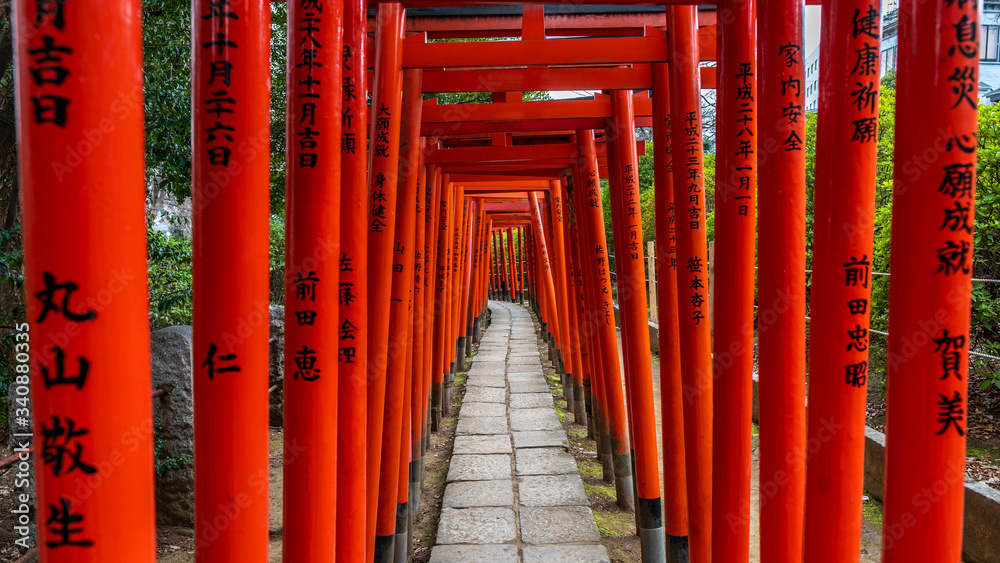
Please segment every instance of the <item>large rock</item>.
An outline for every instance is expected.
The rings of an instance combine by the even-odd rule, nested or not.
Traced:
[[[193,527],[194,517],[194,472],[193,468],[194,442],[193,398],[193,331],[191,326],[175,326],[151,332],[152,383],[154,389],[162,387],[168,392],[154,400],[154,419],[156,423],[156,437],[159,444],[157,461],[161,464],[169,459],[175,467],[158,471],[156,485],[157,520],[159,524]]]
[[[269,423],[271,427],[283,427],[283,373],[284,351],[284,306],[272,304],[269,308],[270,315],[269,336],[271,340],[269,346],[269,387],[278,386],[270,395],[269,402],[270,406]]]

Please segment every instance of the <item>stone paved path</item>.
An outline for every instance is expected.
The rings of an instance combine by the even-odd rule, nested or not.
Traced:
[[[568,451],[568,439],[560,423],[542,371],[534,326],[527,310],[515,304],[490,301],[491,321],[468,375],[466,392],[460,412],[436,541],[430,563],[591,563],[610,562],[605,549],[599,542],[600,537],[576,463]]]

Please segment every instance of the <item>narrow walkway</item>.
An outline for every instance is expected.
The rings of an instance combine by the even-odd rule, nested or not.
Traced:
[[[600,536],[575,461],[568,451],[568,440],[554,408],[553,399],[543,375],[533,323],[526,309],[515,304],[490,301],[491,321],[469,371],[466,392],[461,408],[435,548],[430,563],[539,563],[543,562],[590,563],[610,562],[605,549],[599,542]]]

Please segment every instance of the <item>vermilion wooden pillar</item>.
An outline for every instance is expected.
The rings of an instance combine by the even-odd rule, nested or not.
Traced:
[[[427,203],[427,214],[425,218],[425,240],[424,253],[427,258],[424,273],[425,307],[424,311],[425,317],[424,338],[425,342],[424,363],[424,382],[425,408],[424,418],[428,420],[431,431],[438,429],[432,406],[437,404],[433,399],[431,390],[436,380],[435,368],[436,307],[437,261],[439,218],[441,211],[441,196],[442,176],[439,169],[433,166],[427,166],[426,179],[430,186]],[[423,459],[421,465],[421,474],[424,466]]]
[[[869,313],[876,167],[879,74],[858,63],[860,55],[879,49],[879,1],[847,0],[822,6],[819,121],[817,129],[812,277],[809,337],[809,397],[807,441],[823,445],[807,460],[804,559],[811,561],[847,561],[859,558],[864,465]]]
[[[451,270],[449,288],[448,337],[446,341],[448,352],[447,358],[451,360],[450,366],[445,384],[445,395],[451,400],[454,377],[460,367],[461,360],[457,351],[458,343],[459,319],[464,308],[460,300],[463,266],[463,248],[468,218],[468,201],[464,195],[464,189],[461,185],[457,187],[456,194],[456,210],[455,223],[451,233]]]
[[[365,58],[366,18],[364,1],[360,0],[345,0],[344,11],[345,26],[341,61],[342,71],[341,193],[339,277],[337,300],[339,308],[338,335],[339,342],[338,359],[339,364],[337,458],[337,562],[363,561],[366,551],[368,480],[367,387],[368,295],[366,290],[368,277],[368,218],[366,132],[367,114]]]
[[[621,324],[632,338],[625,355],[625,370],[629,385],[629,398],[632,404],[631,410],[637,497],[636,508],[643,557],[651,561],[664,559],[664,538],[653,397],[650,346],[648,336],[648,307],[645,288],[645,269],[638,175],[638,164],[635,143],[634,115],[631,92],[616,89],[611,94],[615,139],[615,157],[621,180],[617,186],[612,185],[611,204],[619,210],[611,216],[621,222],[618,232],[623,238],[616,244],[616,269],[618,277]]]
[[[369,486],[367,507],[368,559],[373,560],[376,530],[376,517],[385,409],[386,371],[389,355],[388,342],[392,277],[393,249],[395,240],[402,85],[402,45],[405,10],[399,2],[378,5],[376,19],[375,66],[370,125],[368,221],[369,255],[368,366],[368,453],[368,480]]]
[[[560,184],[560,195],[563,200],[563,222],[564,238],[566,242],[565,253],[565,275],[567,287],[567,315],[569,319],[569,352],[572,357],[574,369],[570,383],[573,389],[572,401],[567,400],[567,410],[574,413],[574,421],[580,424],[586,424],[586,419],[584,403],[584,367],[582,363],[581,334],[579,314],[579,302],[577,282],[578,269],[574,255],[575,247],[579,244],[577,238],[573,236],[577,231],[576,222],[573,216],[571,200],[568,196],[567,186],[563,186],[561,179]]]
[[[539,210],[542,227],[539,233],[548,258],[549,275],[553,278],[553,293],[550,299],[546,300],[548,320],[552,341],[550,348],[552,361],[560,375],[565,375],[565,365],[562,354],[564,329],[561,320],[561,293],[557,273],[551,269],[559,267],[556,258],[558,248],[554,236],[552,226],[554,218],[551,207],[551,194],[542,193],[540,200]]]
[[[198,562],[264,562],[268,555],[268,409],[267,400],[269,288],[267,273],[269,174],[269,68],[270,6],[263,0],[222,7],[206,0],[193,0],[193,47],[193,243],[195,478],[195,553]]]
[[[467,209],[465,225],[461,235],[461,261],[458,280],[460,284],[456,291],[458,302],[456,325],[457,347],[456,351],[457,371],[464,371],[465,366],[467,341],[468,319],[471,309],[469,300],[472,262],[471,256],[474,230],[477,212],[475,200],[467,199]]]
[[[428,255],[426,243],[430,194],[434,189],[427,184],[426,167],[423,162],[423,149],[425,145],[425,139],[421,138],[418,177],[417,183],[415,237],[412,251],[414,260],[412,305],[413,309],[411,379],[412,392],[410,405],[411,459],[408,470],[409,478],[409,495],[408,508],[411,514],[419,514],[421,475],[423,455],[422,447],[426,425],[424,420],[426,403],[425,392],[426,371],[425,363],[427,331],[426,298],[428,291],[427,269]]]
[[[493,267],[493,287],[494,299],[501,290],[502,286],[502,270],[500,266],[501,260],[501,249],[497,249],[497,236],[495,231],[491,231],[491,238],[493,257],[492,265]]]
[[[398,168],[394,242],[391,248],[391,267],[387,275],[391,282],[391,290],[386,358],[385,394],[381,452],[382,461],[378,483],[378,499],[375,538],[375,563],[388,563],[394,559],[398,489],[402,430],[408,426],[402,423],[406,412],[405,391],[408,386],[406,366],[408,352],[411,342],[413,271],[413,249],[415,233],[417,186],[419,162],[419,128],[421,113],[421,97],[422,69],[409,69],[403,72],[402,122],[400,132],[397,156]]]
[[[962,560],[964,478],[968,385],[970,309],[977,152],[977,105],[979,55],[975,32],[981,29],[975,3],[920,3],[908,0],[899,5],[899,63],[892,229],[888,369],[885,504],[883,527],[883,562]],[[932,152],[938,156],[928,171],[914,175],[909,164]],[[876,66],[871,81],[879,78]]]
[[[703,157],[696,17],[695,8],[687,6],[671,6],[667,8],[668,40],[670,108],[674,200],[682,211],[678,214],[676,229],[677,292],[683,401],[685,461],[688,513],[690,560],[699,563],[711,561],[711,512],[712,394],[713,390],[710,319],[708,303],[708,264],[704,199]]]
[[[431,419],[432,429],[438,430],[441,418],[447,406],[447,400],[444,396],[444,374],[447,364],[445,353],[445,344],[447,319],[446,314],[448,250],[449,246],[448,241],[449,224],[451,223],[453,190],[449,177],[446,173],[440,180],[441,184],[439,192],[439,216],[434,219],[437,227],[435,234],[437,249],[435,254],[436,274],[434,291],[433,350],[431,404],[432,404]]]
[[[405,367],[406,379],[404,383],[403,410],[401,428],[400,451],[398,456],[396,513],[393,546],[393,561],[397,563],[407,563],[407,555],[410,550],[408,544],[411,506],[409,502],[409,471],[413,459],[411,453],[411,438],[413,434],[413,429],[411,425],[411,413],[414,389],[412,385],[414,347],[407,345]],[[410,319],[412,324],[412,315]]]
[[[341,84],[343,31],[343,3],[338,0],[322,0],[306,8],[291,3],[288,11],[287,136],[286,240],[284,373],[291,375],[284,381],[284,419],[283,512],[283,560],[295,563],[335,558],[336,510],[337,480],[330,477],[337,474],[337,423],[338,378],[336,373],[339,331],[337,298],[339,294],[341,153],[340,146],[342,93],[332,85]]]
[[[716,243],[713,348],[715,390],[713,395],[712,522],[712,560],[717,561],[740,561],[749,559],[750,529],[751,438],[755,261],[757,130],[756,8],[754,0],[723,0],[718,8],[732,17],[720,18],[717,31],[719,52],[716,127],[717,150],[715,204],[715,239]]]
[[[486,250],[487,221],[485,211],[485,206],[480,205],[476,230],[476,238],[472,280],[473,287],[472,298],[472,322],[467,336],[470,340],[469,344],[478,344],[484,291],[483,285]]]
[[[501,272],[503,295],[504,301],[508,300],[512,292],[512,277],[510,274],[511,263],[510,254],[511,247],[507,238],[505,230],[501,228],[497,230],[499,258],[501,265]]]
[[[673,190],[673,155],[671,139],[668,68],[666,64],[653,64],[653,127],[655,214],[660,220],[656,222],[656,256],[655,277],[657,284],[658,336],[660,356],[661,424],[663,452],[663,490],[667,561],[682,561],[688,556],[688,525],[683,423],[683,390],[681,382],[681,365],[679,345],[679,324],[677,304],[677,216]]]
[[[759,146],[770,152],[759,160],[759,233],[758,308],[759,418],[761,443],[769,446],[760,450],[760,547],[762,560],[788,563],[801,561],[805,486],[805,464],[801,454],[805,449],[805,124],[804,60],[802,25],[802,3],[791,0],[762,0],[758,7],[759,85]]]
[[[471,356],[472,352],[473,336],[475,320],[478,316],[478,304],[476,297],[478,286],[478,269],[480,250],[480,236],[484,215],[484,207],[474,200],[473,205],[473,210],[470,214],[470,222],[467,256],[466,279],[463,289],[463,297],[462,301],[465,311],[462,317],[462,327],[460,334],[464,345],[463,358]]]
[[[565,220],[564,200],[560,180],[551,180],[550,184],[549,199],[550,204],[552,243],[553,241],[554,275],[557,299],[556,313],[558,317],[560,338],[558,342],[560,355],[563,367],[563,381],[564,397],[570,406],[574,401],[573,392],[574,368],[571,346],[570,322],[567,275]]]
[[[534,192],[529,192],[529,204],[535,225],[537,237],[537,250],[538,262],[542,277],[543,289],[546,295],[546,303],[554,304],[555,300],[555,283],[552,274],[552,269],[550,252],[546,243],[546,237],[542,234],[544,230],[543,226],[542,211],[537,196]]]
[[[528,282],[527,265],[527,259],[525,255],[525,227],[518,227],[519,263],[519,270],[521,273],[521,294],[519,297],[519,302],[523,304],[524,300],[524,294],[527,290],[526,286]]]
[[[23,411],[27,397],[20,394],[10,414],[19,430],[10,439],[28,446],[34,433],[39,553],[42,561],[96,563],[106,561],[156,561],[150,358],[144,203],[141,6],[139,1],[98,1],[85,4],[28,2],[16,2],[13,19],[19,168],[23,206],[27,322],[16,327],[17,375],[10,392],[30,386],[34,421]],[[250,417],[249,423],[266,422],[266,401],[258,394],[264,418]],[[18,472],[29,473],[27,451],[22,451]],[[259,448],[251,447],[247,465],[259,462]],[[115,60],[115,73],[106,72],[106,60]],[[259,369],[266,380],[266,364],[248,364]],[[252,91],[245,99],[252,105],[259,101]],[[13,507],[30,502],[22,493]],[[260,500],[251,490],[242,500]],[[251,292],[262,286],[250,280]],[[244,61],[243,73],[254,70]],[[252,225],[247,216],[237,222]]]
[[[629,441],[626,412],[618,353],[617,336],[612,298],[607,244],[604,226],[604,213],[600,195],[593,196],[591,190],[599,190],[597,156],[593,130],[577,130],[577,140],[581,153],[580,170],[587,183],[588,203],[581,211],[581,228],[589,232],[587,251],[582,252],[581,261],[591,272],[591,277],[594,282],[595,310],[598,315],[598,337],[600,341],[600,355],[603,361],[602,369],[603,389],[618,506],[628,509],[634,508],[634,503]]]
[[[510,258],[510,299],[512,302],[517,300],[517,292],[519,291],[517,283],[517,256],[514,252],[514,229],[507,227],[507,254]]]
[[[571,245],[574,271],[574,279],[577,314],[577,328],[580,341],[580,350],[582,366],[582,387],[578,402],[578,409],[575,415],[578,420],[586,421],[588,429],[588,437],[596,440],[592,418],[593,402],[593,385],[598,378],[594,362],[597,355],[594,351],[594,334],[597,326],[589,310],[589,301],[586,294],[584,267],[582,260],[587,239],[581,227],[580,211],[583,207],[580,193],[586,183],[576,166],[574,170],[572,189],[568,196],[568,200],[571,204],[571,239],[575,243]]]
[[[491,260],[490,264],[491,268],[491,298],[495,298],[500,286],[498,261],[498,257],[496,245],[496,239],[495,232],[491,229],[489,235],[490,239],[491,253]]]

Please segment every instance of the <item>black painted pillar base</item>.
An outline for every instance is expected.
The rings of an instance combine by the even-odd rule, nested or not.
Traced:
[[[376,535],[375,539],[374,556],[373,563],[394,563],[395,539],[395,535],[381,536]]]
[[[466,336],[461,336],[457,338],[456,346],[455,371],[458,372],[464,371],[466,360]]]
[[[451,400],[452,382],[450,378],[450,373],[443,374],[443,384],[441,392],[441,397],[440,410],[443,418],[450,416],[450,406]]]
[[[574,394],[573,377],[571,373],[568,373],[563,376],[563,397],[566,402],[567,410],[572,412],[574,401]]]
[[[408,501],[410,506],[415,514],[419,514],[420,506],[421,478],[422,460],[422,458],[412,460],[409,464],[409,484]]]
[[[621,454],[613,453],[612,458],[614,466],[614,476],[618,506],[623,509],[631,511],[635,509],[634,485],[629,454]]]
[[[441,426],[442,414],[441,410],[442,398],[442,388],[440,383],[434,382],[432,383],[430,417],[431,430],[436,432],[441,430]]]
[[[666,563],[690,563],[688,537],[686,536],[673,536],[666,533]]]
[[[610,434],[602,434],[601,439],[604,444],[604,452],[601,459],[602,465],[602,478],[607,483],[613,483],[615,475],[614,464],[614,456],[612,452],[612,448]]]
[[[587,425],[588,420],[585,402],[585,389],[583,384],[577,385],[574,380],[573,387],[573,393],[574,401],[571,406],[574,414],[574,419],[577,424]]]
[[[409,516],[408,503],[397,504],[396,527],[395,532],[393,563],[407,563],[408,546]]]

